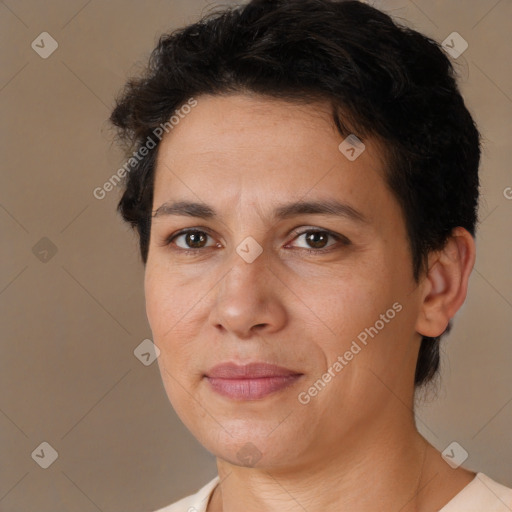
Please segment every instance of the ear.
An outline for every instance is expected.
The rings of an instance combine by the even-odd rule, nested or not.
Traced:
[[[443,249],[430,254],[428,260],[428,270],[421,283],[422,290],[420,310],[416,324],[416,331],[423,336],[432,337],[440,336],[446,329],[450,320],[462,305],[466,297],[469,277],[474,265],[476,252],[475,243],[471,234],[465,228],[458,227],[453,230]]]

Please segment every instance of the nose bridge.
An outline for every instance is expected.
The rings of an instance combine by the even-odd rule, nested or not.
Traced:
[[[263,251],[256,255],[257,247],[252,240],[247,240],[235,247],[230,257],[226,261],[229,270],[217,289],[216,298],[211,318],[212,324],[234,333],[239,337],[247,337],[254,326],[265,326],[266,330],[278,328],[284,318],[284,309],[276,292],[276,286],[272,286],[269,281],[272,275],[267,268],[269,254]]]
[[[263,300],[267,292],[265,284],[268,278],[268,271],[266,268],[268,257],[268,253],[262,249],[261,244],[255,245],[256,241],[245,240],[235,247],[234,247],[227,263],[229,271],[222,283],[220,289],[223,301],[233,299],[239,301],[246,299],[253,302],[257,296]]]
[[[244,188],[238,191],[239,193],[235,207],[235,212],[237,228],[234,233],[234,237],[231,241],[235,244],[231,249],[228,265],[230,265],[231,270],[227,277],[232,280],[247,280],[250,282],[259,278],[265,273],[266,266],[270,253],[263,248],[264,242],[265,230],[267,226],[262,207],[257,199],[251,195],[246,195],[246,189]]]

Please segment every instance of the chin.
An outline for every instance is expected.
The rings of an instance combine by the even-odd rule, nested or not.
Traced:
[[[265,469],[276,469],[280,467],[285,467],[297,462],[300,447],[296,441],[297,435],[291,432],[282,424],[276,428],[270,428],[267,422],[260,424],[254,421],[248,422],[239,421],[235,424],[228,422],[223,423],[225,429],[218,425],[206,431],[196,432],[191,429],[192,433],[204,447],[216,457],[231,464],[243,467]],[[273,425],[279,424],[276,420]]]

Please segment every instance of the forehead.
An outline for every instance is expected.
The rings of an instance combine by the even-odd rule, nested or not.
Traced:
[[[352,194],[359,202],[376,204],[383,201],[388,192],[383,179],[385,162],[378,141],[365,139],[365,148],[356,159],[348,159],[339,146],[344,140],[334,125],[329,103],[301,104],[254,95],[236,95],[224,96],[201,96],[197,98],[197,105],[177,123],[161,142],[158,153],[155,181],[154,205],[169,200],[171,196],[177,199],[201,200],[207,204],[212,199],[240,202],[240,197],[260,203],[276,201],[285,196],[299,199],[307,195],[311,199],[324,197],[328,194],[349,199]]]

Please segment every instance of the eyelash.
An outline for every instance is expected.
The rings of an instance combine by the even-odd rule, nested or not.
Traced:
[[[306,234],[319,233],[327,235],[335,239],[338,244],[345,246],[352,245],[349,239],[342,235],[337,234],[325,229],[308,229],[303,231],[292,233],[295,235],[292,241],[301,236]],[[180,236],[190,233],[203,233],[211,237],[206,228],[201,229],[197,228],[187,228],[171,235],[167,237],[162,245],[171,247],[173,241]],[[310,249],[301,247],[297,250],[313,254],[324,254],[338,248],[335,244],[322,249]],[[179,247],[172,247],[172,250],[176,250],[185,255],[197,255],[198,251],[210,248],[216,248],[213,246],[209,247],[184,249]]]

